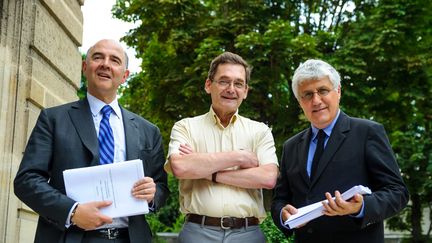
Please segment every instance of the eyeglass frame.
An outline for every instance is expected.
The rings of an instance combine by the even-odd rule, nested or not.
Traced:
[[[338,89],[333,89],[321,88],[317,89],[319,90],[314,91],[310,91],[306,92],[300,96],[301,99],[305,101],[311,101],[314,97],[316,93],[320,98],[328,96],[328,95],[331,91],[335,91]],[[309,94],[311,96],[308,98]]]
[[[235,87],[233,88],[242,89],[243,89],[247,87],[248,85],[247,83],[239,81],[233,80],[235,81],[230,81],[223,79],[219,80],[211,80],[211,81],[216,83],[219,86],[225,89],[226,88],[232,85]]]

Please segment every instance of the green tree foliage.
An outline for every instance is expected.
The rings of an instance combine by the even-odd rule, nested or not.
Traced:
[[[423,234],[430,235],[430,224],[428,232],[422,232],[422,210],[426,207],[431,208],[432,197],[431,176],[432,170],[431,152],[432,154],[431,119],[432,105],[428,98],[432,95],[431,65],[432,60],[430,52],[431,42],[431,29],[432,19],[429,12],[432,5],[430,1],[415,1],[393,0],[391,1],[381,1],[378,5],[365,9],[362,16],[358,16],[357,21],[345,25],[341,34],[341,48],[336,54],[340,69],[345,76],[344,80],[349,80],[345,85],[343,103],[345,109],[356,115],[376,120],[384,124],[388,132],[405,180],[408,186],[411,196],[411,203],[401,216],[392,218],[388,223],[391,229],[404,229],[410,231],[414,242],[425,242]]]
[[[85,77],[83,72],[81,70],[81,84],[80,88],[77,93],[79,99],[83,99],[86,95],[87,91],[87,81],[86,77]],[[86,58],[86,54],[82,53],[81,56],[82,56],[82,60],[83,62]]]
[[[432,206],[432,172],[431,103],[428,98],[432,96],[431,62],[432,30],[430,10],[432,2],[427,0],[311,0],[295,1],[285,0],[118,0],[112,11],[115,17],[131,22],[140,22],[138,28],[130,30],[123,40],[137,50],[137,54],[143,61],[141,67],[143,71],[130,78],[122,93],[121,102],[130,109],[142,115],[159,126],[167,145],[173,123],[179,119],[204,113],[209,109],[210,99],[203,89],[210,61],[224,50],[241,54],[253,67],[249,96],[240,109],[241,114],[266,123],[271,126],[279,152],[283,141],[309,125],[292,94],[290,86],[294,69],[303,61],[309,58],[318,58],[328,61],[340,71],[342,78],[342,109],[351,115],[375,120],[384,124],[388,132],[405,180],[412,196],[411,204],[402,214],[389,220],[389,226],[393,229],[402,229],[411,231],[413,242],[422,242],[422,234],[430,235],[431,228],[426,232],[422,232],[422,208]],[[174,229],[170,222],[177,222],[179,215],[177,208],[176,181],[171,179],[170,185],[174,198],[165,210],[156,217],[169,228]]]

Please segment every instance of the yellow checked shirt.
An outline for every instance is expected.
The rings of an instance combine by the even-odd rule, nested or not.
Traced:
[[[219,119],[211,107],[209,112],[203,115],[190,118],[186,118],[176,122],[172,129],[167,158],[172,154],[178,154],[180,144],[189,144],[195,152],[203,153],[235,151],[238,150],[247,150],[256,153],[260,165],[269,164],[274,164],[279,165],[275,151],[274,140],[270,128],[266,125],[241,116],[236,113],[232,118],[229,124],[225,129],[221,124]],[[179,194],[180,208],[181,212],[185,214],[191,213],[215,217],[229,216],[232,217],[255,217],[259,218],[261,222],[266,218],[266,214],[263,203],[263,195],[261,189],[246,189],[219,183],[214,183],[205,179],[179,179]],[[168,159],[164,167],[167,172],[172,173]]]

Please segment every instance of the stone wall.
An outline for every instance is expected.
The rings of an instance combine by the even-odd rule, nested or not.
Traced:
[[[1,9],[0,16],[0,146],[0,242],[33,242],[34,232],[36,225],[37,215],[30,209],[16,198],[13,192],[13,180],[19,165],[28,138],[35,123],[40,109],[72,101],[77,99],[76,91],[80,86],[81,60],[81,55],[78,49],[82,42],[83,24],[83,18],[80,6],[84,5],[84,0],[1,0],[0,5]]]

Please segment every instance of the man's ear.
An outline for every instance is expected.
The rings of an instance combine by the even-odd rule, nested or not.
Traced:
[[[207,79],[206,79],[205,83],[205,87],[204,87],[207,94],[210,94],[210,90],[212,82],[211,80]]]
[[[87,67],[86,60],[83,60],[82,63],[82,72],[84,73],[85,72]]]
[[[128,77],[130,73],[131,72],[127,69],[126,69],[123,76],[122,84],[125,82]]]
[[[247,84],[245,88],[246,90],[245,91],[245,95],[243,99],[245,100],[247,98],[249,87]]]

